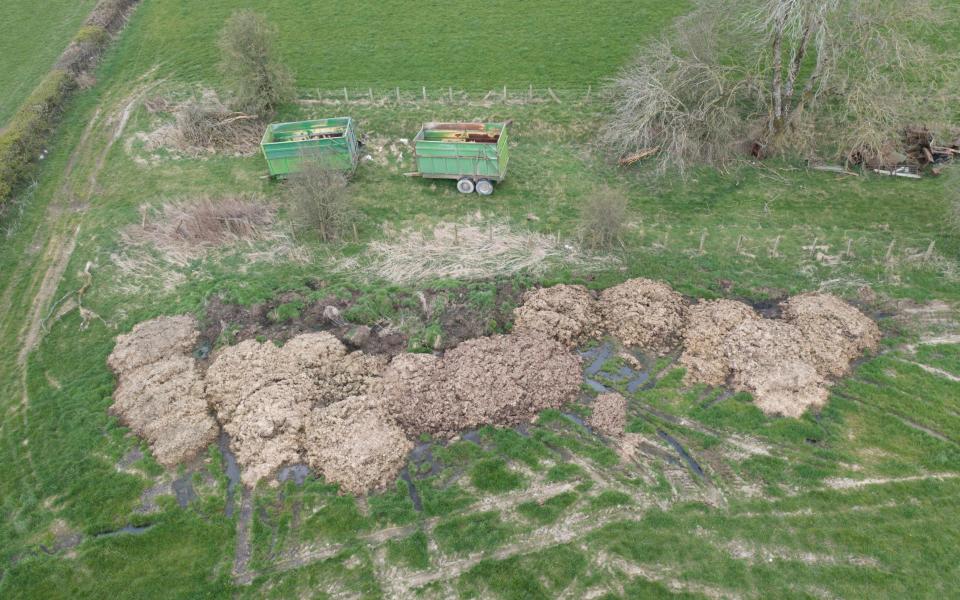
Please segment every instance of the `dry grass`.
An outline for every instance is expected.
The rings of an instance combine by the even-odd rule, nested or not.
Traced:
[[[122,279],[118,284],[120,290],[137,290],[142,285],[158,286],[165,290],[173,289],[185,280],[185,275],[178,270],[187,268],[196,260],[210,258],[216,253],[239,251],[251,262],[278,262],[284,260],[307,262],[307,251],[294,243],[291,236],[276,224],[276,209],[257,196],[240,196],[176,201],[167,203],[158,209],[141,208],[142,219],[140,224],[128,226],[120,232],[122,251],[111,257]]]
[[[592,270],[609,267],[618,261],[612,257],[586,253],[575,243],[535,232],[514,230],[507,222],[489,222],[458,223],[442,222],[427,231],[409,228],[400,231],[384,228],[386,239],[372,242],[360,259],[349,259],[338,264],[341,270],[359,270],[373,277],[396,283],[406,283],[437,278],[479,279],[524,272],[541,274],[553,267],[569,264],[585,270]]]

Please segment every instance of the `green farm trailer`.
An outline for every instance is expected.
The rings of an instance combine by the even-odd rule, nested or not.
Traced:
[[[266,159],[271,177],[281,178],[298,171],[304,159],[319,159],[322,164],[331,170],[354,171],[359,157],[358,143],[354,123],[350,117],[325,119],[273,124],[268,125],[261,143],[261,148]]]
[[[457,179],[457,189],[463,193],[477,192],[482,195],[493,194],[494,183],[502,181],[506,177],[508,160],[508,133],[512,120],[500,123],[429,123],[424,125],[414,140],[415,159],[418,171],[408,175],[428,178]]]

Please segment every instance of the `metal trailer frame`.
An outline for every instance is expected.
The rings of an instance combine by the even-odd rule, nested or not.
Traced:
[[[330,169],[353,173],[359,161],[359,148],[354,121],[350,116],[294,122],[276,123],[268,125],[261,141],[262,152],[267,162],[270,176],[274,178],[283,178],[298,171],[303,160],[318,155],[322,163]]]
[[[498,123],[425,123],[414,139],[414,155],[418,171],[406,175],[434,179],[453,179],[458,181],[457,188],[464,193],[476,191],[482,195],[490,195],[493,191],[493,184],[505,180],[509,160],[508,135],[512,120]],[[496,136],[496,142],[469,140],[471,136]]]

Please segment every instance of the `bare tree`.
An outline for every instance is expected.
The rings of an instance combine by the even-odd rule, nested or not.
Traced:
[[[346,175],[339,171],[329,169],[321,157],[308,156],[303,159],[301,169],[289,177],[286,191],[290,212],[297,230],[315,232],[323,242],[340,240],[356,222],[358,215],[351,198]]]
[[[218,40],[221,56],[220,67],[234,95],[234,102],[239,110],[262,115],[276,109],[278,105],[291,100],[294,96],[293,77],[290,71],[278,58],[274,49],[278,33],[277,28],[268,22],[265,16],[251,10],[235,11],[227,21]]]
[[[622,236],[628,216],[627,198],[620,192],[609,187],[603,186],[594,192],[582,207],[580,213],[579,233],[582,244],[586,247],[596,249],[609,249],[622,243]]]
[[[702,0],[696,11],[679,22],[673,31],[641,52],[636,62],[622,72],[612,85],[614,113],[604,133],[604,142],[620,155],[646,156],[656,149],[661,169],[671,167],[684,171],[691,163],[724,166],[749,146],[756,157],[770,154],[817,155],[830,154],[849,161],[880,157],[909,123],[939,124],[948,121],[957,95],[945,92],[956,84],[958,70],[947,70],[923,38],[938,21],[930,0]]]

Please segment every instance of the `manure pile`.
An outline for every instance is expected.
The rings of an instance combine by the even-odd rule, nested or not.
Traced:
[[[492,336],[463,343],[440,358],[431,355],[403,354],[388,365],[387,357],[347,351],[343,344],[329,333],[309,333],[292,338],[283,346],[249,340],[217,351],[205,375],[201,375],[190,353],[198,341],[197,324],[191,317],[158,318],[138,325],[130,335],[121,336],[108,362],[120,379],[111,412],[149,442],[159,461],[169,467],[198,455],[215,439],[218,423],[228,434],[246,485],[253,486],[285,465],[304,463],[350,493],[364,493],[390,485],[402,468],[415,438],[424,433],[451,435],[461,430],[486,424],[513,425],[533,418],[541,409],[559,406],[575,398],[580,386],[580,360],[554,339],[525,334]]]
[[[782,319],[765,319],[744,303],[731,300],[702,301],[691,305],[665,283],[644,279],[633,279],[602,291],[596,297],[580,286],[557,286],[526,293],[524,305],[515,309],[516,331],[535,331],[571,346],[605,331],[626,346],[638,348],[659,356],[681,349],[680,364],[685,367],[687,384],[728,385],[735,390],[750,392],[765,414],[799,417],[808,409],[822,407],[827,400],[830,380],[846,374],[852,361],[879,345],[880,331],[874,322],[853,307],[831,294],[812,293],[795,296],[782,304]]]
[[[681,349],[680,363],[687,368],[687,382],[729,386],[752,393],[764,413],[796,417],[827,402],[829,381],[846,373],[852,360],[877,346],[881,335],[875,323],[847,303],[827,294],[803,294],[783,302],[781,319],[764,319],[747,305],[727,299],[690,304],[666,284],[637,278],[594,295],[584,287],[563,285],[528,292],[516,313],[515,332],[468,340],[441,355],[401,354],[390,361],[385,356],[351,352],[334,336],[325,332],[298,335],[283,346],[250,340],[217,351],[204,375],[190,354],[198,341],[197,322],[191,317],[163,317],[137,325],[130,334],[120,336],[107,362],[120,379],[110,411],[149,443],[158,461],[168,467],[193,458],[215,439],[218,426],[228,433],[246,485],[254,485],[286,465],[304,463],[350,493],[364,493],[390,485],[403,467],[414,440],[424,433],[445,436],[484,425],[512,426],[530,420],[545,408],[558,408],[578,397],[582,380],[580,359],[571,349],[606,332],[628,345],[661,355]],[[619,394],[602,394],[595,400],[590,423],[598,432],[614,438],[624,434],[627,400]]]

